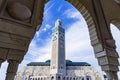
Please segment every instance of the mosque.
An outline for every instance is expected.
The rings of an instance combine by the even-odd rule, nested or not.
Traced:
[[[15,80],[105,80],[103,74],[103,72],[101,71],[96,71],[95,68],[92,67],[89,63],[85,62],[73,62],[70,60],[66,60],[65,57],[65,31],[63,27],[62,28],[62,23],[60,19],[57,19],[56,23],[55,21],[55,26],[52,31],[52,55],[51,60],[47,60],[46,62],[32,62],[28,64],[27,65],[26,67],[21,70],[17,72],[17,74],[15,78]]]

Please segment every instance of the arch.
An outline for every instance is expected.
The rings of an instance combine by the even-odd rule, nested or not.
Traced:
[[[101,80],[101,78],[99,72],[96,72],[95,75],[95,80]]]
[[[86,80],[91,80],[91,74],[93,73],[89,72],[86,72],[85,77],[86,75]]]
[[[58,76],[58,80],[61,80],[61,78],[62,77]]]
[[[95,24],[94,17],[91,15],[94,15],[90,13],[90,9],[88,12],[88,10],[85,5],[84,5],[78,0],[67,0],[72,4],[73,4],[74,7],[81,13],[85,20],[88,26],[89,33],[91,42],[91,45],[95,48],[94,46],[95,45],[99,43],[99,39],[98,38],[96,29]],[[98,50],[96,48],[95,51],[96,52],[100,52],[98,51],[96,51]],[[92,11],[91,10],[91,12],[92,12]]]
[[[52,75],[51,80],[54,80],[54,76],[53,77]]]
[[[109,77],[109,79],[113,79],[118,78],[116,74],[117,74],[119,64],[118,61],[118,55],[112,55],[110,58],[108,55],[112,49],[114,49],[115,44],[114,46],[113,42],[114,44],[114,40],[113,40],[108,27],[109,27],[106,19],[106,15],[103,13],[106,11],[103,11],[103,7],[102,3],[98,0],[87,0],[89,1],[85,0],[69,0],[81,13],[83,16],[88,26],[89,32],[91,43],[92,47],[93,45],[95,56],[98,60],[99,64],[100,65],[102,70],[106,72],[106,73]],[[93,8],[90,10],[87,5],[84,4],[88,4],[90,6],[89,2],[91,1],[92,2],[91,4]],[[111,57],[115,60],[107,61],[106,60],[106,59],[109,60],[111,59]],[[110,76],[108,75],[113,73],[114,77]],[[110,50],[106,48],[111,48],[111,50]],[[88,17],[86,19],[86,16],[90,16]],[[93,13],[91,11],[92,9]],[[115,49],[114,52],[116,52]],[[111,71],[113,72],[108,72]]]
[[[65,80],[65,77],[63,77],[63,80]]]

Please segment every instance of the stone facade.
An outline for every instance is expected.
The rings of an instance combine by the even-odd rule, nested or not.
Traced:
[[[74,66],[76,65],[73,66],[74,62],[72,62],[72,64],[68,66],[67,64],[66,69],[66,76],[64,77],[68,78],[66,77],[71,78],[79,78],[79,80],[104,80],[103,73],[102,71],[96,71],[95,68],[89,65],[85,66],[86,65],[78,65]],[[44,79],[49,80],[51,80],[50,69],[50,65],[43,66],[42,64],[40,67],[40,63],[37,65],[36,66],[31,64],[19,71],[18,72],[16,76],[15,80],[31,80],[29,79],[34,80],[32,79],[37,80],[39,80],[40,77],[40,80],[46,80]],[[44,62],[43,64],[45,64]],[[87,79],[88,78],[90,79]]]

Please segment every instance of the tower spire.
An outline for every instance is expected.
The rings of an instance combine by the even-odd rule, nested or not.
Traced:
[[[58,18],[55,23],[55,27],[62,27],[62,23],[60,19],[61,18]]]

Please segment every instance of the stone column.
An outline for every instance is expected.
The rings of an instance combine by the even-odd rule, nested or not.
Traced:
[[[118,59],[119,57],[117,51],[116,53],[116,49],[115,40],[114,40],[110,31],[110,24],[106,18],[106,16],[105,16],[102,4],[102,0],[92,0],[93,8],[94,8],[95,16],[94,18],[96,18],[95,22],[96,24],[95,28],[96,26],[96,28],[98,40],[92,44],[94,48],[95,56],[98,60],[99,65],[101,66],[102,70],[106,72],[108,79],[109,80],[118,80],[117,72],[120,70],[118,68],[119,64]]]
[[[14,75],[15,77],[18,67],[19,63],[17,61],[13,60],[9,60],[8,63],[9,63],[6,75],[6,79],[4,80],[14,80]]]
[[[117,73],[116,71],[105,71],[107,75],[108,79],[109,80],[118,80]]]

